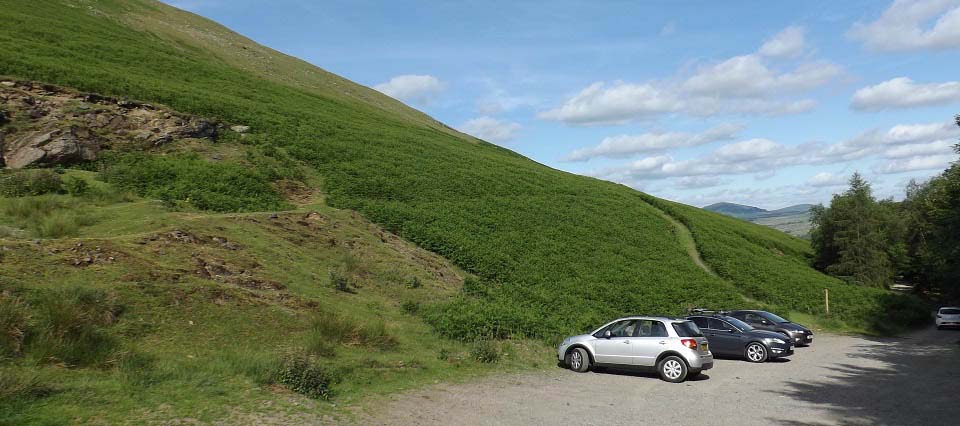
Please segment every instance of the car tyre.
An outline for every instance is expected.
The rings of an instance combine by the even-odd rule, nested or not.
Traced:
[[[658,363],[657,370],[662,380],[674,383],[679,383],[685,381],[688,375],[688,368],[684,360],[676,356],[671,355],[664,358]]]
[[[567,352],[565,361],[568,367],[572,370],[579,373],[587,372],[590,368],[590,360],[589,355],[585,349],[581,348],[575,348]]]
[[[755,342],[748,344],[745,350],[745,357],[749,362],[758,363],[766,362],[769,356],[767,348],[762,344]]]

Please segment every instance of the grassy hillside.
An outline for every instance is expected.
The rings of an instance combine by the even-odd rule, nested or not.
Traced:
[[[284,389],[321,391],[328,384],[347,398],[446,377],[457,371],[481,371],[492,349],[481,344],[452,345],[452,339],[516,338],[501,349],[510,365],[525,365],[552,354],[522,338],[545,340],[580,331],[623,313],[680,314],[689,306],[779,306],[818,315],[819,288],[830,287],[840,296],[833,306],[841,319],[863,328],[890,304],[883,294],[842,284],[807,267],[807,243],[762,228],[653,198],[623,186],[554,170],[499,147],[461,134],[387,97],[268,49],[211,22],[150,0],[5,2],[0,9],[0,74],[165,105],[180,111],[252,127],[246,136],[226,135],[215,143],[175,144],[141,153],[120,150],[85,168],[84,178],[112,193],[133,192],[133,197],[94,199],[63,195],[7,199],[1,220],[8,231],[1,271],[6,313],[39,337],[0,367],[26,398],[4,406],[11,420],[92,419],[91,407],[107,405],[106,422],[124,418],[229,418],[268,404],[280,412],[302,400],[279,397]],[[91,354],[89,368],[51,367],[41,337],[78,335],[115,340],[116,351]],[[59,297],[90,327],[69,332],[59,329],[48,308]],[[713,275],[694,264],[666,212],[687,225]],[[284,365],[285,355],[306,353],[311,365],[293,364],[294,381]],[[32,388],[32,373],[43,383],[62,382],[60,389]],[[72,263],[96,256],[112,260],[79,268]],[[204,243],[183,243],[172,231],[183,231]],[[57,215],[39,215],[46,203],[65,211]],[[238,242],[241,250],[228,249],[212,237]],[[380,229],[399,235],[420,249],[393,240]],[[362,285],[359,290],[341,282],[343,276]],[[305,215],[318,209],[317,223]],[[272,219],[272,211],[292,210]],[[29,365],[45,365],[34,374]]]

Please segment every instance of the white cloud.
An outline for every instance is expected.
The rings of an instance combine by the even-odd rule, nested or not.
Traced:
[[[767,42],[761,49],[766,54],[752,53],[733,57],[715,64],[704,66],[687,78],[678,76],[663,82],[653,81],[641,83],[615,82],[611,84],[595,82],[568,99],[561,106],[539,113],[541,119],[561,121],[572,125],[613,124],[622,123],[632,120],[647,119],[671,113],[684,113],[694,116],[746,114],[778,115],[806,112],[817,104],[811,99],[784,99],[788,96],[820,87],[842,74],[842,68],[826,61],[805,62],[789,71],[778,70],[768,60],[774,57],[787,55],[803,49],[803,33],[799,27],[790,27]]]
[[[437,95],[444,90],[445,84],[435,77],[428,75],[401,75],[393,77],[387,82],[375,85],[374,89],[394,98],[404,101],[422,104],[428,103]]]
[[[726,183],[725,181],[715,176],[691,176],[689,177],[683,177],[675,179],[674,183],[674,187],[678,189],[701,189],[719,186]]]
[[[458,128],[463,132],[469,134],[483,140],[491,142],[505,142],[514,139],[521,128],[520,124],[512,122],[507,122],[485,116],[469,120]]]
[[[841,186],[846,184],[847,180],[844,176],[835,174],[828,172],[820,172],[808,179],[807,185],[814,187],[826,187]]]
[[[940,83],[919,84],[906,77],[898,77],[878,84],[860,89],[853,96],[851,105],[854,109],[872,111],[890,108],[907,108],[911,107],[946,104],[960,101],[960,82],[955,81]]]
[[[547,111],[541,112],[538,116],[543,119],[561,121],[571,124],[602,124],[621,123],[629,120],[679,111],[682,107],[680,99],[673,93],[658,88],[650,84],[634,84],[617,81],[609,86],[603,82],[593,83],[568,100],[560,107]]]
[[[664,151],[672,148],[689,147],[702,145],[717,141],[732,140],[745,126],[738,124],[724,123],[699,133],[676,132],[646,133],[635,135],[621,135],[604,138],[598,146],[576,150],[567,157],[567,161],[586,161],[596,157],[617,158],[623,158],[642,153]]]
[[[896,125],[885,131],[878,129],[871,130],[844,141],[826,147],[817,154],[819,163],[833,163],[858,159],[878,154],[897,146],[924,145],[940,141],[951,141],[960,136],[960,129],[952,122],[941,122],[937,123],[909,124]]]
[[[724,160],[724,162],[738,162],[755,160],[775,156],[783,146],[768,139],[757,138],[731,144],[724,146],[717,150],[715,154],[717,158]]]
[[[948,140],[939,140],[934,142],[895,146],[884,151],[882,156],[886,158],[894,159],[921,156],[942,155],[948,154],[953,152],[953,147],[956,142]]]
[[[924,0],[918,1],[896,0],[887,8],[877,20],[869,23],[856,23],[848,33],[848,36],[865,44],[867,48],[876,51],[903,51],[927,49],[941,49],[960,48],[960,0]]]
[[[927,170],[935,170],[944,169],[953,162],[957,160],[957,156],[952,154],[941,155],[921,156],[891,161],[875,169],[876,172],[882,174],[890,174],[914,171]]]
[[[791,72],[778,74],[767,65],[759,55],[752,54],[734,57],[703,69],[683,83],[683,89],[690,93],[709,96],[736,97],[763,97],[786,92],[796,92],[812,89],[823,85],[842,73],[840,67],[827,62],[806,63]]]
[[[764,43],[759,50],[758,53],[765,56],[776,57],[795,57],[803,53],[805,46],[805,32],[803,28],[798,26],[791,26],[786,28]]]

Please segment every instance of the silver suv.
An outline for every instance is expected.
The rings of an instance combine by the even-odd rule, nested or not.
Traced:
[[[575,372],[586,372],[592,367],[628,367],[655,369],[663,380],[676,383],[695,377],[713,366],[713,356],[709,349],[707,340],[692,321],[660,317],[630,316],[613,321],[590,333],[566,338],[558,348],[558,360]]]

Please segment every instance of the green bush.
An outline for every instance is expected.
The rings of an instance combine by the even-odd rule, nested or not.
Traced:
[[[86,194],[90,190],[90,186],[86,179],[73,176],[69,176],[63,180],[63,187],[66,191],[69,194],[77,196]]]
[[[385,322],[379,319],[361,321],[352,319],[344,316],[328,312],[320,312],[313,315],[310,322],[308,332],[308,348],[313,347],[322,351],[327,344],[340,344],[366,346],[382,349],[389,349],[397,345],[396,339],[387,332]]]
[[[9,403],[33,400],[48,396],[55,392],[54,388],[40,380],[36,375],[28,374],[8,368],[0,368],[0,403],[9,404]],[[0,410],[1,413],[6,410]]]
[[[500,358],[500,353],[496,343],[488,340],[482,340],[474,343],[470,352],[472,358],[479,362],[489,364],[498,362]]]
[[[28,230],[36,237],[43,238],[62,238],[76,235],[81,227],[90,225],[96,222],[96,218],[89,213],[79,199],[69,196],[48,194],[40,196],[29,196],[2,200],[2,209],[5,214],[17,220],[19,226]]]
[[[270,184],[269,180],[256,169],[227,161],[215,162],[207,161],[194,154],[154,155],[132,153],[109,157],[104,162],[102,176],[106,181],[146,197],[159,199],[171,204],[186,203],[198,209],[225,212],[282,210],[290,207]]]
[[[337,290],[342,292],[351,293],[355,292],[353,288],[351,279],[344,272],[334,269],[329,272],[329,282],[332,287]]]
[[[49,169],[41,169],[29,170],[21,170],[5,171],[0,174],[0,196],[5,197],[17,197],[41,195],[60,192],[63,184],[60,175]]]
[[[78,287],[65,289],[45,292],[30,303],[35,313],[35,322],[27,343],[29,355],[41,363],[55,363],[70,367],[97,366],[105,365],[114,353],[118,340],[108,332],[108,327],[116,321],[123,309],[112,301],[111,297],[102,291]]]
[[[413,301],[407,301],[401,303],[401,310],[405,313],[411,315],[416,315],[420,310],[420,303]]]
[[[331,387],[337,381],[337,377],[315,359],[302,356],[295,356],[284,360],[273,374],[272,381],[283,385],[296,392],[312,398],[326,400],[332,397],[333,393]]]
[[[16,357],[22,355],[24,340],[27,331],[29,316],[26,305],[20,298],[0,291],[0,361],[6,358]]]

